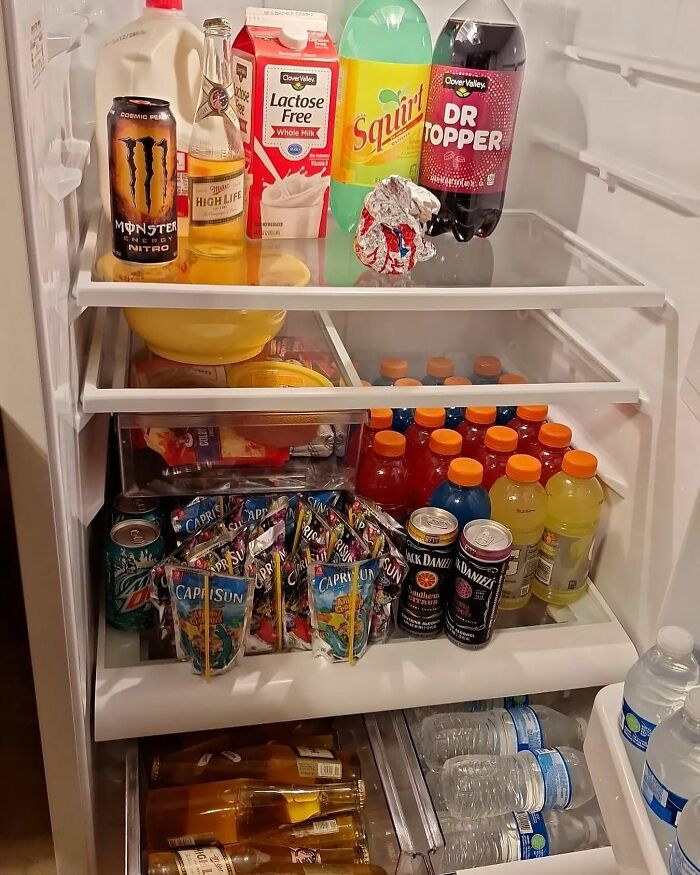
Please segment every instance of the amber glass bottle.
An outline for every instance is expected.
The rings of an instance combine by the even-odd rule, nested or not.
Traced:
[[[318,818],[292,825],[284,825],[249,836],[251,840],[271,844],[294,847],[308,847],[320,849],[332,847],[351,847],[356,845],[367,848],[367,839],[360,818],[355,812]]]

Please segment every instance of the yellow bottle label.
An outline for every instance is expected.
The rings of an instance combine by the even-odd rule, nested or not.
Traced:
[[[333,180],[340,183],[372,186],[393,173],[416,181],[418,177],[431,65],[406,65],[341,58],[340,80],[332,173]]]

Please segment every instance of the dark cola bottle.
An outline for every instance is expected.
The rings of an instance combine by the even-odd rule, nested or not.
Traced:
[[[435,236],[451,231],[458,241],[465,242],[476,236],[487,237],[494,231],[502,213],[519,99],[526,56],[523,35],[515,18],[502,0],[466,0],[449,19],[438,39],[434,52],[420,172],[420,184],[433,192],[440,200],[441,209],[429,225],[428,232]]]

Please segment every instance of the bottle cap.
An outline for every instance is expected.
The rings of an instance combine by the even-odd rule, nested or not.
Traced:
[[[231,25],[228,19],[219,17],[215,18],[211,18],[207,19],[203,22],[203,29],[206,30],[212,28],[219,28],[231,30]]]
[[[372,384],[369,381],[363,380],[362,379],[361,384],[362,386],[368,388],[366,387],[371,387]]]
[[[470,407],[466,409],[465,420],[475,424],[490,425],[495,422],[497,413],[496,407]]]
[[[466,377],[460,376],[450,376],[445,379],[444,385],[449,386],[459,386],[472,385],[472,381]]]
[[[489,449],[502,452],[513,452],[517,449],[518,437],[518,433],[509,427],[501,426],[492,426],[487,430],[485,438],[485,444]]]
[[[374,438],[373,447],[376,454],[382,457],[389,458],[397,458],[401,457],[405,454],[406,444],[406,440],[404,436],[397,432],[389,430],[379,432]]]
[[[471,487],[475,487],[481,485],[483,478],[483,467],[480,462],[469,458],[457,458],[450,463],[448,474],[448,480],[458,486]]]
[[[404,387],[419,387],[423,384],[418,380],[414,378],[405,377],[396,380],[394,384],[395,386]]]
[[[499,384],[504,385],[510,385],[525,384],[528,382],[526,377],[518,374],[506,373],[508,374],[502,374],[499,379]]]
[[[509,458],[506,468],[506,475],[513,480],[522,483],[534,483],[540,480],[541,472],[541,464],[538,460],[531,456],[523,454],[515,454]]]
[[[481,355],[474,358],[474,373],[480,376],[489,377],[494,377],[500,375],[502,371],[501,361],[498,357],[489,355]]]
[[[696,686],[689,691],[686,698],[684,709],[685,713],[693,720],[700,723],[700,686]]]
[[[686,656],[693,652],[694,646],[694,640],[692,635],[689,631],[682,627],[669,625],[659,629],[656,641],[658,647],[666,654],[679,657]]]
[[[309,38],[307,29],[301,23],[294,21],[284,23],[279,33],[279,41],[287,48],[298,51],[302,51],[307,47]]]
[[[379,369],[381,375],[390,379],[396,380],[407,377],[408,364],[405,359],[399,358],[388,357],[381,360]]]
[[[393,421],[393,411],[388,408],[377,408],[370,411],[370,418],[369,427],[375,430],[381,430],[390,429]]]
[[[548,413],[548,405],[526,405],[517,407],[517,416],[522,420],[530,422],[543,422],[546,420]]]
[[[457,456],[461,453],[462,447],[462,437],[457,431],[442,428],[436,430],[431,434],[429,444],[429,449],[438,455],[447,456]]]
[[[146,8],[153,8],[177,11],[181,11],[183,7],[183,3],[182,0],[146,0],[145,4]]]
[[[446,357],[436,356],[429,359],[427,363],[427,375],[429,376],[443,379],[454,375],[454,364],[452,360]]]
[[[572,432],[569,427],[560,423],[549,422],[542,425],[539,432],[538,439],[539,443],[547,447],[563,449],[570,446],[572,438]]]
[[[414,415],[414,420],[416,424],[427,427],[438,428],[444,426],[446,415],[444,408],[416,408]]]
[[[562,470],[567,474],[577,477],[586,479],[595,476],[597,470],[598,462],[597,457],[590,453],[578,450],[572,450],[565,454],[562,464]]]

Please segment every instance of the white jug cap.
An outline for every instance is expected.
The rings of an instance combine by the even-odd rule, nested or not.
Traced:
[[[697,722],[700,722],[700,686],[696,686],[689,691],[685,702],[684,711],[691,719]]]
[[[694,650],[694,641],[693,637],[689,631],[679,626],[665,626],[658,630],[657,639],[657,646],[665,653],[672,656],[680,657],[689,655]]]
[[[289,21],[291,22],[285,22],[280,30],[279,37],[280,42],[287,48],[300,51],[305,49],[308,44],[308,31],[304,25],[298,22]]]

